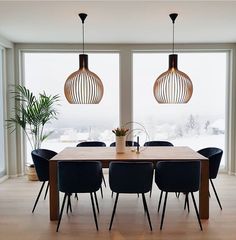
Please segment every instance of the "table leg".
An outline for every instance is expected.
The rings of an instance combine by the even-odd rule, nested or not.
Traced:
[[[201,179],[199,193],[199,210],[200,218],[203,219],[209,219],[209,162],[208,160],[205,160],[201,161]]]
[[[56,220],[58,219],[59,207],[59,194],[57,184],[57,161],[49,161],[49,174],[50,192],[50,202],[49,200],[50,208],[50,219],[51,221]]]

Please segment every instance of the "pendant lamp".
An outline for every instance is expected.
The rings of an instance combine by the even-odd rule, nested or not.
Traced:
[[[178,15],[177,13],[173,13],[169,15],[172,21],[173,25],[173,41],[172,54],[169,55],[169,69],[165,72],[160,75],[156,80],[154,84],[153,91],[155,97],[158,103],[169,103],[173,104],[180,103],[187,103],[190,99],[192,95],[193,91],[193,86],[191,81],[188,75],[178,69],[178,55],[174,53],[174,27],[175,19],[176,19]]]
[[[84,13],[80,13],[79,16],[82,22],[83,44],[83,54],[79,54],[79,70],[76,70],[78,71],[72,73],[67,79],[64,86],[64,93],[66,98],[69,103],[74,104],[96,104],[100,102],[103,96],[104,89],[103,86],[102,82],[98,76],[94,73],[89,70],[88,65],[88,55],[84,53],[84,22],[87,16],[88,15]]]

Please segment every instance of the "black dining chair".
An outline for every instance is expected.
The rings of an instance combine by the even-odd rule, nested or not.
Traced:
[[[147,141],[149,142],[145,142],[144,145],[145,147],[149,147],[164,146],[174,146],[171,142],[167,141]],[[161,202],[161,200],[162,192],[159,199],[159,206]],[[152,189],[151,187],[150,196],[151,198],[152,193]]]
[[[174,146],[171,142],[167,141],[147,141],[149,142],[145,142],[144,145],[145,146],[151,146],[149,147],[154,146]]]
[[[32,159],[34,164],[37,175],[40,182],[42,182],[42,184],[33,207],[32,213],[33,213],[35,209],[41,194],[45,184],[47,181],[47,185],[44,197],[44,201],[46,198],[49,186],[49,160],[56,155],[57,155],[57,153],[51,150],[45,149],[36,149],[31,152]]]
[[[193,192],[199,191],[200,179],[200,161],[161,161],[157,163],[156,168],[155,177],[155,181],[158,187],[161,191],[165,192],[165,196],[162,215],[161,219],[160,230],[162,230],[165,213],[168,193],[171,192],[182,192],[191,193],[191,195],[196,213],[200,228],[202,231],[202,226]]]
[[[106,144],[104,142],[100,141],[83,141],[85,142],[81,142],[76,145],[76,147],[106,147]],[[106,182],[103,174],[102,173],[102,177],[105,188],[106,186]],[[100,189],[102,198],[103,198],[103,192],[102,185]],[[77,195],[76,193],[76,197],[78,198]]]
[[[198,151],[200,154],[208,158],[209,160],[209,179],[212,187],[215,194],[216,198],[221,210],[222,210],[222,206],[217,193],[214,185],[212,179],[214,179],[217,177],[219,168],[223,153],[223,150],[219,148],[213,147],[207,147],[209,148],[204,148]]]
[[[133,141],[127,140],[126,142],[126,146],[129,147],[135,146],[135,147],[139,146],[139,143],[135,141]],[[115,147],[116,146],[116,142],[112,142],[110,145],[110,147]],[[112,191],[111,197],[113,197],[113,193]],[[139,194],[138,195],[139,197]]]
[[[81,142],[76,145],[78,147],[106,147],[106,144],[104,142],[98,141],[83,141],[85,142]]]
[[[134,141],[127,140],[126,142],[126,146],[128,147],[137,146],[135,147],[139,146],[138,142]],[[110,145],[110,147],[115,147],[116,146],[116,142],[112,142]]]
[[[102,179],[102,166],[101,162],[97,161],[58,161],[58,187],[59,191],[64,193],[64,196],[61,208],[58,222],[56,231],[58,232],[63,213],[66,198],[70,199],[71,194],[76,193],[90,193],[90,195],[96,228],[98,231],[98,226],[96,214],[94,201],[93,194],[101,187]]]
[[[150,230],[152,230],[152,227],[149,213],[145,197],[145,193],[149,192],[152,184],[153,174],[153,163],[149,162],[111,162],[109,166],[109,182],[111,190],[116,193],[116,196],[109,228],[110,231],[111,229],[114,217],[116,210],[118,199],[120,193],[129,194],[136,194],[138,193],[142,195],[143,204],[145,213],[147,213],[148,223],[149,221]]]

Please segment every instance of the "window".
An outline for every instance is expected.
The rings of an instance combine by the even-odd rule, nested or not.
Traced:
[[[155,81],[160,74],[167,70],[168,66],[168,54],[164,53],[133,53],[133,83],[134,121],[139,122],[144,125],[148,132],[150,140],[170,140],[175,146],[182,145],[189,146],[196,150],[210,146],[216,146],[225,149],[225,118],[227,70],[227,52],[193,52],[191,53],[182,53],[178,54],[178,65],[180,70],[188,74],[193,83],[193,96],[187,104],[158,104],[155,99],[153,93],[153,86]],[[225,165],[224,155],[221,164]]]
[[[0,177],[4,176],[6,174],[5,159],[5,154],[4,147],[5,149],[4,138],[4,125],[5,127],[4,118],[4,113],[3,108],[4,110],[3,99],[3,49],[0,48]]]
[[[104,141],[107,144],[114,141],[114,134],[110,131],[119,124],[119,54],[115,53],[93,53],[89,54],[89,69],[97,74],[102,80],[104,87],[104,94],[103,98],[99,104],[91,105],[87,105],[69,104],[64,97],[64,84],[67,78],[70,74],[78,69],[78,61],[79,57],[77,53],[35,53],[24,53],[24,78],[25,86],[37,94],[44,91],[48,94],[60,94],[60,102],[58,119],[47,126],[47,131],[54,130],[53,134],[43,143],[42,147],[51,149],[55,151],[60,151],[67,146],[75,146],[79,141],[94,140]],[[30,155],[31,149],[29,144],[27,144],[27,162],[32,161]]]

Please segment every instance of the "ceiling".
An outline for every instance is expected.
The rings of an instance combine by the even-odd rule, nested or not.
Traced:
[[[175,43],[236,43],[236,1],[111,1],[88,1],[0,1],[0,35],[13,42],[24,43],[81,43],[82,39],[81,35],[82,29],[81,21],[78,17],[78,13],[83,12],[88,14],[85,24],[85,43],[170,43],[172,40],[172,24],[168,14],[176,11],[179,15],[176,20],[175,29]]]

